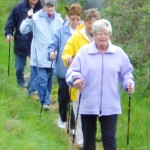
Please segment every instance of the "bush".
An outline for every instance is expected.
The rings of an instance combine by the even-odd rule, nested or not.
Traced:
[[[106,19],[110,20],[111,23],[113,27],[113,32],[112,41],[118,45],[120,45],[126,52],[130,58],[133,65],[135,69],[134,73],[136,82],[136,87],[140,94],[145,93],[144,95],[147,96],[150,94],[150,60],[149,61],[150,55],[150,49],[149,45],[150,39],[150,34],[148,34],[148,33],[150,26],[150,1],[148,0],[140,1],[142,0],[125,0],[127,1],[121,0],[110,0],[109,2],[109,6],[105,9],[101,11],[101,14],[102,18],[106,18]]]

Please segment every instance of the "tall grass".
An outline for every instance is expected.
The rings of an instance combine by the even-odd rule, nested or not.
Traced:
[[[11,45],[11,51],[10,74],[9,78],[7,74],[8,58],[8,43],[6,43],[4,35],[4,25],[12,7],[18,1],[10,1],[6,0],[4,1],[0,0],[0,31],[0,82],[0,123],[0,150],[30,150],[28,149],[36,150],[66,150],[71,146],[70,144],[71,140],[69,136],[67,136],[66,131],[60,130],[57,126],[58,111],[56,102],[56,107],[52,109],[48,112],[42,112],[41,118],[39,117],[40,113],[40,107],[39,103],[28,97],[26,90],[18,87],[16,83],[14,67],[13,42]],[[56,90],[53,90],[53,94],[56,95]],[[56,100],[56,96],[52,97]],[[53,88],[56,89],[56,86]]]
[[[64,150],[68,149],[70,142],[68,142],[69,138],[64,132],[57,128],[57,124],[58,112],[57,107],[54,109],[50,110],[50,112],[44,112],[43,111],[41,119],[40,116],[39,118],[40,112],[39,102],[36,102],[32,99],[28,97],[26,92],[25,90],[18,87],[17,87],[14,74],[13,76],[12,74],[8,79],[6,72],[2,79],[1,73],[0,76],[1,79],[0,84],[0,104],[1,108],[0,111],[1,115],[0,120],[1,124],[0,125],[0,149],[5,150],[18,150],[22,149],[27,150],[25,149],[45,150],[43,149],[48,150],[48,149],[53,150],[53,149]]]

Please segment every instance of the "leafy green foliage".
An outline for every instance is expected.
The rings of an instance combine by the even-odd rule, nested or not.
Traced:
[[[110,0],[109,5],[106,9],[104,9],[101,13],[102,18],[104,18],[108,19],[112,23],[113,29],[112,41],[118,45],[120,45],[126,52],[130,58],[133,65],[135,69],[134,74],[135,74],[136,86],[137,92],[142,93],[147,93],[143,96],[148,96],[150,93],[150,71],[149,73],[150,67],[150,46],[149,48],[150,36],[149,32],[150,26],[150,1],[148,0],[140,1],[142,0],[125,0],[127,1],[121,0]],[[149,87],[147,88],[144,87]]]

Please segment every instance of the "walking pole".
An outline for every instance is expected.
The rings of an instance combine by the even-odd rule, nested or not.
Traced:
[[[127,136],[127,150],[129,150],[129,143],[130,129],[130,117],[131,103],[131,95],[129,93],[129,97],[128,108],[128,123]]]
[[[67,134],[69,134],[70,122],[70,118],[71,114],[70,116],[71,112],[70,108],[71,110],[71,104],[70,106],[71,100],[71,88],[69,88],[69,100],[68,107],[68,111],[67,124]]]
[[[74,150],[74,145],[76,132],[77,125],[79,113],[79,110],[81,98],[81,92],[79,95],[78,107],[77,108],[77,113],[75,121],[75,130],[73,134],[72,145],[72,150]]]
[[[44,101],[46,96],[46,93],[48,86],[49,81],[51,78],[52,73],[49,71],[49,73],[47,83],[46,88],[42,102],[41,108],[40,111],[40,118],[43,110]],[[52,60],[50,69],[52,69],[53,64],[53,60]]]
[[[8,59],[8,77],[10,73],[10,43],[9,41],[9,46]]]

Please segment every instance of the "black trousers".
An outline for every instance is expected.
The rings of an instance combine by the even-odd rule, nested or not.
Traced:
[[[65,122],[67,121],[67,115],[68,109],[71,109],[69,108],[68,108],[70,100],[69,90],[69,86],[67,85],[66,80],[65,78],[59,78],[58,76],[58,86],[59,84],[58,89],[58,94],[59,110],[59,114],[62,121]],[[70,119],[70,128],[73,129],[74,129],[75,123],[75,119],[73,111],[73,109],[72,107],[70,114],[71,114]]]
[[[105,150],[116,150],[116,136],[115,138],[116,132],[116,127],[118,115],[103,116],[99,117],[95,115],[81,115],[82,127],[84,143],[83,146],[84,144],[83,150],[96,150],[96,144],[95,144],[97,124],[97,117],[98,119],[99,120],[102,134],[102,141],[104,149]]]
[[[66,122],[67,120],[67,116],[68,104],[70,100],[69,92],[69,88],[66,82],[65,78],[59,78],[58,76],[58,86],[59,84],[58,91],[58,97],[59,107],[59,111],[60,117],[63,122]]]

